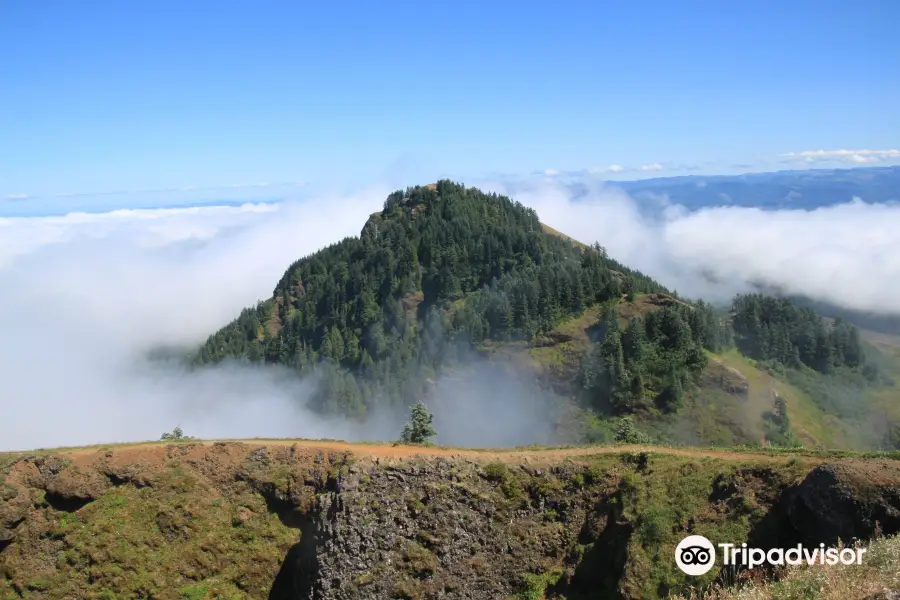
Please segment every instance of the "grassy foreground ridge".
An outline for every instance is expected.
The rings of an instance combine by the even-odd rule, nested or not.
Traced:
[[[788,534],[811,543],[820,535],[866,537],[881,529],[892,535],[900,523],[876,516],[890,516],[891,495],[900,483],[900,463],[890,458],[828,457],[780,452],[633,447],[467,450],[300,440],[133,444],[2,456],[0,463],[0,598],[154,598],[162,600],[314,597],[319,598],[658,598],[695,593],[722,581],[716,569],[698,579],[687,578],[674,566],[675,544],[690,531],[718,541],[781,543]],[[801,513],[812,503],[849,515],[841,500],[847,495],[860,508],[851,523],[805,521]]]

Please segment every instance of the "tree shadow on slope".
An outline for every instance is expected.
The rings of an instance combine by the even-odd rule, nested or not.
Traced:
[[[313,597],[314,585],[318,576],[319,565],[317,544],[318,530],[314,515],[300,510],[287,501],[266,493],[262,494],[270,512],[275,513],[284,525],[300,531],[300,540],[290,547],[284,558],[267,597],[270,600],[305,600]]]
[[[285,557],[268,595],[268,600],[298,600],[311,598],[318,568],[318,560],[314,543],[304,543],[304,537],[308,539],[313,536],[301,536],[301,540],[290,548]]]
[[[573,570],[566,574],[555,584],[547,588],[547,597],[562,597],[572,600],[618,600],[623,597],[619,589],[627,560],[627,546],[634,529],[633,524],[621,518],[619,505],[601,502],[596,505],[593,515],[588,517],[579,534],[578,544],[589,546]]]

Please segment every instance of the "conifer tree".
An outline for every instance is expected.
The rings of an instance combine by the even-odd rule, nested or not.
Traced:
[[[410,417],[410,421],[404,425],[401,435],[401,442],[408,444],[427,444],[437,433],[433,426],[433,416],[422,402],[420,401],[411,406]]]

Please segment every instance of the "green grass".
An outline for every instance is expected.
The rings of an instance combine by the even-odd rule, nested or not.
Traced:
[[[540,574],[529,573],[525,573],[521,575],[523,589],[518,595],[519,600],[544,600],[547,587],[555,583],[559,578],[562,573],[562,568],[556,568]]]
[[[632,471],[624,473],[620,485],[623,518],[635,523],[635,531],[628,545],[629,562],[625,573],[626,583],[633,595],[646,598],[657,598],[660,590],[675,590],[712,583],[718,573],[715,569],[701,578],[687,578],[676,566],[672,558],[675,546],[686,534],[685,523],[693,523],[691,533],[705,536],[716,543],[745,540],[752,524],[761,518],[770,508],[756,499],[756,492],[763,487],[775,485],[774,481],[743,484],[740,504],[724,512],[713,510],[708,499],[715,480],[720,476],[727,478],[742,468],[752,468],[753,464],[728,465],[711,458],[698,459],[664,458],[651,455],[646,473]],[[803,476],[809,466],[796,463],[780,463],[770,472],[780,485],[786,485]],[[774,467],[769,461],[762,459],[756,468]],[[740,477],[734,481],[753,481],[752,477]]]
[[[787,454],[759,451],[755,457],[729,461],[711,457],[685,457],[651,451],[589,456],[579,466],[538,477],[503,463],[492,463],[482,467],[483,476],[493,485],[499,506],[515,511],[544,499],[567,497],[583,492],[596,494],[597,510],[607,514],[616,522],[629,523],[634,532],[627,541],[627,564],[619,584],[630,597],[657,598],[669,591],[687,590],[690,586],[711,584],[719,573],[715,569],[699,580],[685,576],[672,561],[675,546],[689,531],[717,542],[745,541],[751,528],[769,511],[773,488],[784,488],[802,478],[809,470],[811,461]],[[557,581],[565,564],[557,563],[522,575],[522,588],[517,598],[542,599],[548,587]],[[605,558],[591,558],[594,541],[589,540],[580,549],[581,560],[596,560],[603,563],[582,565],[585,570],[608,570],[611,546],[600,546],[599,551]],[[717,485],[724,490],[734,485],[738,488],[727,509],[710,504],[710,494]],[[542,515],[543,527],[553,527],[560,514],[546,509]],[[549,534],[549,530],[538,529],[531,533],[538,538]]]
[[[760,419],[764,411],[772,410],[774,398],[772,394],[773,388],[786,400],[792,427],[803,445],[817,447],[845,447],[847,443],[842,424],[836,417],[826,414],[806,393],[758,368],[754,361],[741,355],[735,348],[716,356],[725,366],[738,369],[751,386],[746,410]]]
[[[677,596],[672,600],[862,600],[868,598],[888,598],[880,594],[887,590],[900,589],[900,569],[896,568],[900,561],[900,535],[876,540],[862,546],[868,548],[861,565],[805,565],[784,568],[777,580],[753,581],[729,587],[714,587],[705,592],[686,593],[682,596]]]
[[[52,519],[47,534],[60,542],[60,551],[52,556],[12,554],[18,543],[3,553],[7,571],[16,579],[18,573],[39,573],[25,582],[28,588],[41,591],[40,597],[48,600],[70,598],[142,598],[151,597],[184,599],[265,597],[287,549],[297,541],[299,531],[284,526],[276,515],[269,512],[262,498],[248,490],[224,499],[189,473],[175,467],[155,473],[152,487],[137,488],[127,485],[112,488],[76,513],[58,513],[45,506],[42,510]],[[232,518],[242,506],[253,512],[252,517],[242,523]],[[49,571],[40,565],[49,557],[57,567]],[[170,595],[174,583],[180,595]],[[0,598],[4,597],[4,585],[0,583]]]
[[[710,355],[711,360],[725,367],[737,370],[749,383],[749,392],[744,398],[710,385],[704,385],[691,391],[685,407],[674,416],[655,416],[643,420],[644,425],[666,438],[688,440],[697,445],[712,444],[721,445],[765,442],[762,414],[773,409],[773,388],[787,401],[792,427],[801,444],[808,447],[856,447],[861,445],[851,433],[860,428],[858,424],[849,425],[823,409],[809,394],[782,378],[777,378],[757,366],[755,361],[742,356],[735,348],[720,354]],[[573,385],[588,343],[587,330],[599,320],[605,307],[597,306],[586,310],[583,316],[564,321],[556,327],[544,345],[516,350],[507,348],[503,351],[523,354],[544,379],[554,385],[559,383],[571,393],[575,392]],[[632,313],[638,314],[654,308],[639,295],[634,303],[619,303],[622,321]],[[889,394],[883,390],[877,400],[883,405],[890,405],[900,421],[900,408],[889,402]],[[896,378],[900,381],[900,365]]]
[[[900,394],[900,356],[900,336],[893,336],[882,334],[870,334],[865,335],[871,343],[881,352],[882,360],[880,366],[885,375],[894,380],[896,386],[875,388],[868,390],[865,395],[865,399],[876,411],[881,413],[882,422],[889,421],[900,424],[900,402],[896,402]]]
[[[299,531],[286,527],[267,507],[263,498],[242,482],[213,483],[198,472],[197,467],[182,458],[153,471],[151,485],[140,489],[128,484],[113,487],[75,513],[57,512],[32,493],[34,508],[22,537],[4,551],[4,570],[20,587],[32,590],[21,598],[55,600],[67,598],[158,598],[162,600],[264,598],[288,548],[297,541]],[[553,458],[553,468],[541,467],[541,474],[494,454],[478,467],[461,460],[458,480],[448,481],[447,488],[464,489],[467,501],[485,505],[505,523],[516,520],[515,534],[522,548],[539,548],[545,541],[582,528],[584,514],[574,518],[567,506],[584,501],[600,514],[634,528],[626,549],[628,561],[622,581],[633,597],[656,598],[662,590],[682,590],[687,582],[670,559],[675,545],[689,528],[715,541],[744,541],[751,526],[770,508],[756,493],[797,481],[822,457],[886,457],[900,459],[900,454],[730,447],[714,449],[741,453],[722,456],[684,456],[667,453],[667,447],[613,446],[614,452],[591,453],[592,446],[585,446],[583,455]],[[315,487],[341,464],[295,468],[273,457],[272,463],[254,477],[286,494],[307,484]],[[566,565],[563,556],[536,555],[521,578],[520,598],[541,598]],[[418,577],[437,577],[442,567],[429,548],[429,531],[424,530],[401,549],[404,568]],[[733,478],[739,487],[737,500],[726,510],[711,505],[709,498],[717,478]],[[414,494],[406,504],[419,514],[433,510]],[[0,576],[0,599],[11,593],[8,580]],[[589,541],[579,556],[591,557]],[[370,498],[378,508],[383,498]],[[523,509],[533,515],[523,519]]]

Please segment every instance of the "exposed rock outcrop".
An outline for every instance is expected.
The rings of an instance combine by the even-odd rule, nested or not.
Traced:
[[[203,592],[216,597],[266,598],[270,600],[481,599],[536,597],[579,599],[602,597],[623,600],[660,597],[688,583],[670,560],[675,543],[688,533],[739,535],[755,545],[814,544],[900,532],[900,464],[886,460],[789,461],[784,457],[719,454],[714,460],[688,451],[603,453],[570,461],[551,451],[516,454],[436,451],[419,455],[409,449],[381,447],[382,456],[284,444],[217,443],[158,446],[143,449],[23,458],[0,474],[0,598],[7,589],[15,598],[37,593],[51,600],[95,596],[106,588],[119,596],[174,600]],[[165,559],[143,574],[149,560],[159,552],[170,552]]]
[[[893,461],[874,461],[864,464],[860,462],[853,465],[823,464],[813,469],[792,493],[788,501],[787,516],[802,541],[814,544],[834,544],[839,539],[849,543],[852,539],[868,539],[879,531],[888,534],[900,533],[900,467]]]
[[[317,539],[317,573],[313,597],[349,599],[452,597],[488,600],[510,596],[522,588],[521,573],[549,568],[573,548],[585,517],[586,504],[581,493],[561,494],[562,489],[541,490],[539,486],[517,486],[519,476],[527,482],[531,476],[526,473],[504,474],[505,480],[493,483],[481,473],[477,464],[436,460],[383,468],[355,468],[340,480],[340,491],[320,497],[313,534]],[[507,482],[509,486],[505,501],[499,501],[492,489]]]

